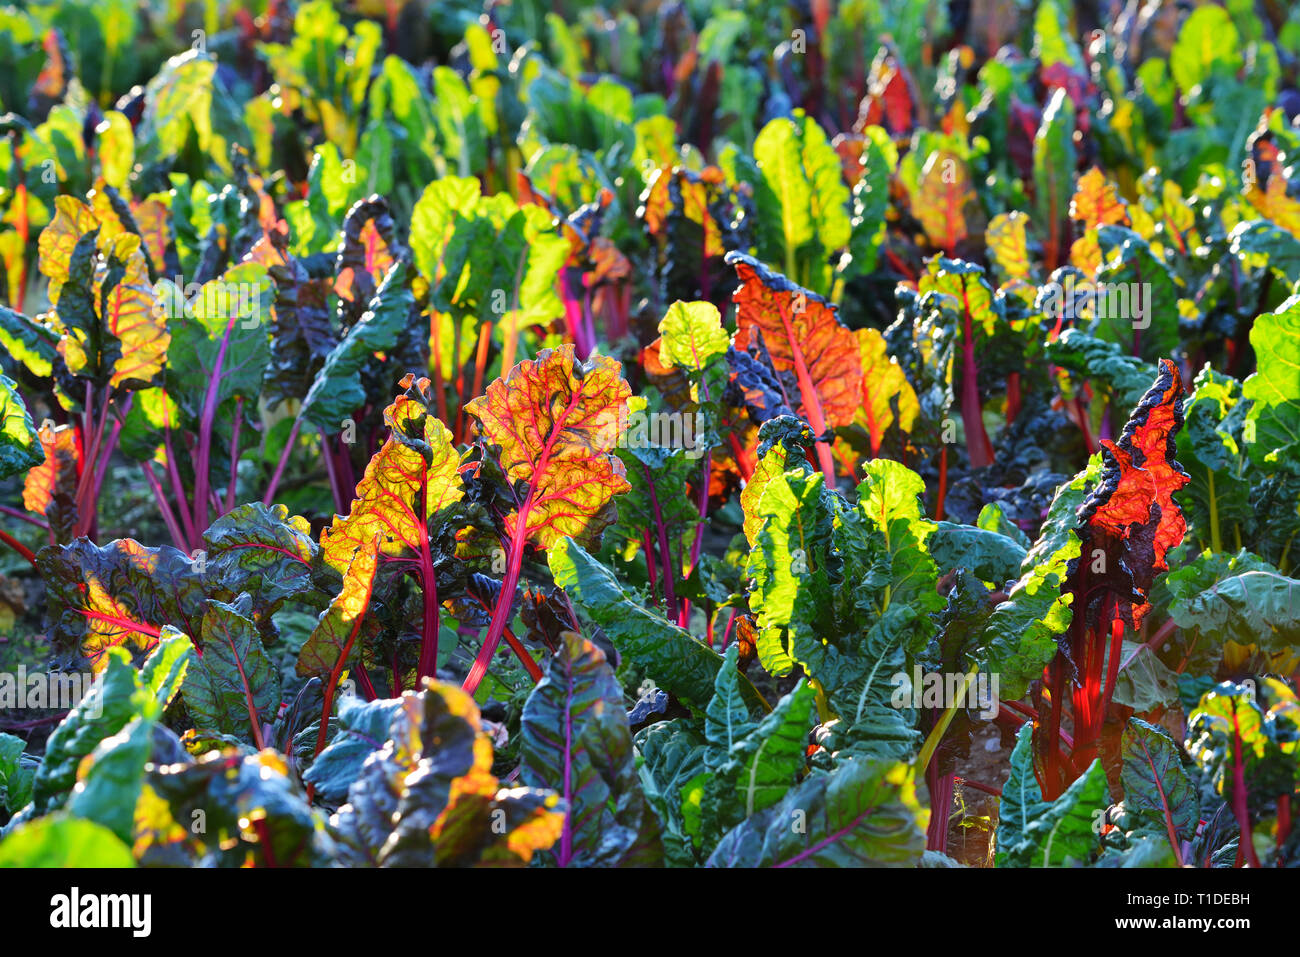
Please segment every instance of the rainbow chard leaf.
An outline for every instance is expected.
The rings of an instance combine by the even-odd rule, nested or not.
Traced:
[[[1175,436],[1182,425],[1182,379],[1174,363],[1162,359],[1158,378],[1131,415],[1118,442],[1103,441],[1103,469],[1098,485],[1088,495],[1079,514],[1080,557],[1071,569],[1071,577],[1080,575],[1085,565],[1106,587],[1115,597],[1115,614],[1132,627],[1138,627],[1150,607],[1146,597],[1156,573],[1168,570],[1167,552],[1181,542],[1186,526],[1180,509],[1173,500],[1172,494],[1188,483],[1188,476],[1176,460]],[[1076,593],[1089,599],[1074,610],[1079,621],[1098,621],[1103,599],[1088,588],[1075,586]]]
[[[1068,209],[1073,190],[1072,173],[1077,162],[1073,139],[1075,130],[1074,105],[1064,89],[1059,88],[1054,91],[1043,112],[1041,123],[1033,139],[1032,156],[1035,219],[1044,243],[1044,259],[1048,269],[1052,270],[1063,263],[1069,239]]]
[[[911,199],[913,213],[921,224],[930,246],[950,256],[955,254],[957,247],[969,236],[968,210],[978,208],[968,163],[960,155],[942,147],[929,153],[918,173],[918,180]]]
[[[852,424],[862,404],[862,366],[858,342],[853,333],[839,322],[834,305],[815,293],[807,291],[745,254],[730,252],[726,261],[735,267],[741,284],[732,296],[737,308],[736,348],[744,352],[761,337],[777,372],[793,372],[797,378],[800,402],[796,410],[808,421],[818,438],[817,453],[829,487],[834,484],[834,469],[830,448],[823,436],[832,428]]]
[[[75,499],[80,461],[80,451],[75,430],[69,425],[51,427],[48,423],[39,429],[38,436],[44,459],[28,472],[24,480],[23,503],[28,510],[46,518],[60,542],[71,540],[74,536],[78,515]]]
[[[552,657],[546,676],[531,692],[521,717],[521,779],[533,788],[555,790],[564,801],[565,823],[557,847],[551,849],[557,866],[653,866],[662,862],[661,825],[644,798],[635,762],[622,691],[600,649],[574,632],[567,632],[558,653]]]
[[[423,692],[404,694],[387,730],[387,742],[367,758],[349,791],[348,801],[331,819],[331,830],[340,842],[341,858],[351,866],[444,867],[473,866],[523,866],[538,852],[548,850],[560,837],[565,817],[555,792],[524,788],[502,788],[491,770],[493,750],[476,705],[468,695],[453,686],[429,682]]]
[[[698,172],[679,166],[659,168],[650,175],[638,212],[651,236],[658,242],[660,252],[657,263],[660,287],[665,301],[680,299],[717,298],[718,293],[728,291],[724,258],[727,246],[748,246],[747,242],[737,242],[733,233],[733,223],[741,209],[740,199],[735,190],[729,187],[721,170],[716,167],[708,167]]]
[[[858,866],[915,867],[925,846],[924,831],[929,814],[917,802],[912,766],[857,758],[830,773],[816,773],[787,793],[783,801],[752,817],[726,835],[707,862],[712,867],[835,867]]]
[[[556,292],[555,280],[569,253],[569,243],[551,229],[551,217],[537,206],[518,207],[508,195],[482,196],[477,179],[447,176],[430,184],[414,207],[411,222],[411,249],[417,268],[430,287],[430,305],[454,317],[494,315],[504,347],[503,368],[512,366],[519,334],[527,328],[563,316],[564,306]]]
[[[1246,447],[1253,461],[1264,466],[1295,458],[1300,442],[1300,363],[1300,296],[1293,296],[1273,313],[1259,316],[1251,330],[1250,341],[1259,358],[1259,369],[1243,383],[1242,398],[1253,401],[1243,426]]]
[[[429,409],[431,382],[409,376],[401,383],[405,391],[385,410],[384,417],[391,434],[369,463],[347,516],[339,516],[321,535],[321,552],[326,563],[340,572],[349,564],[356,549],[370,541],[376,533],[382,533],[381,563],[415,563],[428,550],[427,525],[437,511],[458,501],[465,495],[457,473],[458,457],[446,427]]]
[[[918,284],[922,305],[931,315],[931,324],[951,331],[952,338],[960,344],[960,373],[952,369],[949,374],[952,380],[960,383],[960,410],[970,463],[973,468],[982,468],[993,463],[994,453],[983,419],[983,403],[977,352],[983,357],[1003,348],[1013,332],[1007,320],[1003,297],[992,290],[979,266],[959,260],[937,257],[930,261]]]
[[[305,518],[290,515],[282,504],[268,507],[257,502],[236,507],[208,528],[204,535],[204,589],[207,596],[230,602],[243,592],[252,597],[254,617],[259,620],[267,619],[289,599],[320,607],[327,597],[313,584],[312,571],[320,552]]]
[[[89,820],[75,817],[54,815],[23,823],[12,831],[0,845],[0,868],[14,867],[31,868],[131,868],[135,866],[130,846],[108,828]]]
[[[1300,705],[1293,690],[1278,679],[1264,678],[1258,688],[1225,682],[1208,691],[1189,715],[1185,749],[1229,806],[1238,825],[1239,853],[1252,868],[1262,865],[1252,836],[1254,822],[1262,815],[1276,810],[1283,797],[1289,802],[1300,779],[1300,751],[1296,744]]]
[[[263,728],[275,718],[280,702],[280,682],[279,675],[263,647],[261,637],[252,618],[252,598],[244,593],[232,605],[209,599],[202,621],[200,633],[203,654],[190,666],[182,692],[186,706],[197,727],[203,731],[234,735],[262,746]]]
[[[17,813],[31,801],[32,787],[35,772],[40,758],[24,753],[25,741],[11,734],[0,733],[0,808],[12,815]]]
[[[750,707],[742,690],[743,677],[737,666],[738,644],[729,645],[705,719],[701,754],[705,769],[678,788],[683,804],[670,818],[679,818],[690,835],[697,861],[706,861],[725,832],[782,800],[806,768],[805,754],[810,730],[816,719],[815,692],[810,682],[802,681],[759,722],[752,719]]]
[[[86,662],[98,674],[107,666],[106,653],[118,646],[141,659],[157,646],[163,626],[171,625],[188,635],[199,635],[203,611],[202,576],[191,559],[170,545],[150,549],[128,538],[100,547],[82,539],[65,546],[50,546],[38,552],[37,563],[49,595],[48,613],[55,652],[71,662]]]
[[[1031,268],[1026,231],[1029,217],[1019,210],[996,215],[989,223],[985,236],[991,262],[1006,283],[1030,280]]]
[[[763,128],[755,139],[753,153],[757,169],[755,181],[759,229],[756,239],[759,258],[767,261],[783,263],[790,278],[823,295],[830,295],[832,282],[831,255],[847,246],[850,240],[849,191],[843,180],[841,161],[818,123],[798,109],[793,116],[774,119]]]
[[[917,741],[913,711],[891,701],[891,685],[879,677],[906,670],[908,659],[923,650],[935,627],[927,614],[944,607],[937,590],[937,569],[925,545],[935,526],[921,518],[917,494],[925,487],[920,477],[895,461],[879,460],[867,464],[856,508],[823,487],[820,475],[797,467],[771,477],[756,504],[752,498],[745,504],[747,517],[762,517],[749,562],[749,604],[757,619],[756,649],[760,662],[774,675],[788,674],[797,663],[822,691],[832,734],[827,751],[891,759],[909,756]],[[775,446],[765,458],[780,454]]]
[[[1182,842],[1190,840],[1196,833],[1199,817],[1196,789],[1183,766],[1183,758],[1176,743],[1164,730],[1133,717],[1125,729],[1122,744],[1123,761],[1121,781],[1126,809],[1150,816],[1162,827],[1176,859],[1182,859]]]
[[[1119,198],[1116,187],[1107,181],[1103,173],[1094,167],[1079,177],[1075,192],[1070,202],[1069,216],[1080,224],[1081,235],[1072,244],[1069,261],[1088,276],[1094,276],[1101,265],[1101,252],[1097,238],[1097,228],[1106,225],[1130,225],[1125,203]]]
[[[405,256],[405,251],[398,243],[395,224],[386,200],[377,194],[354,204],[345,217],[336,262],[334,288],[340,299],[339,310],[342,324],[346,329],[358,320],[376,294],[378,285],[397,261]]]
[[[466,408],[478,420],[480,441],[497,449],[496,457],[509,481],[526,484],[527,491],[505,521],[505,530],[511,541],[545,550],[566,535],[585,545],[595,544],[615,513],[614,497],[628,488],[621,464],[611,453],[626,429],[630,390],[616,361],[602,357],[578,364],[572,347],[566,345],[519,364]]]
[[[1176,496],[1188,520],[1188,540],[1216,552],[1223,551],[1225,540],[1240,539],[1244,530],[1249,530],[1254,518],[1250,504],[1251,484],[1244,440],[1244,414],[1251,404],[1242,402],[1242,383],[1206,366],[1196,377],[1193,392],[1185,406],[1185,437],[1179,453],[1192,481]],[[1275,515],[1270,518],[1281,525],[1280,516]]]
[[[10,356],[21,363],[33,376],[46,377],[51,375],[54,363],[57,358],[59,337],[45,325],[7,307],[0,306],[0,344]]]
[[[881,126],[867,126],[864,132],[860,162],[863,168],[861,177],[852,187],[852,202],[851,235],[848,247],[837,268],[838,273],[846,279],[871,274],[876,267],[882,242],[886,234],[886,219],[889,202],[889,187],[891,178],[898,163],[898,152]]]
[[[759,630],[757,653],[764,668],[778,677],[792,672],[797,660],[793,649],[797,644],[809,647],[821,641],[820,635],[833,633],[835,623],[830,540],[833,518],[840,507],[833,494],[826,490],[821,475],[793,468],[770,480],[756,503],[746,514],[759,524],[747,569],[754,582],[749,591],[749,605],[755,614]],[[781,454],[774,449],[763,460]]]
[[[353,556],[379,536],[378,563],[385,579],[408,572],[417,576],[423,589],[424,615],[419,676],[433,676],[438,653],[439,603],[436,560],[429,533],[440,511],[452,507],[465,496],[458,472],[458,456],[446,426],[430,410],[432,386],[429,380],[408,375],[401,384],[405,391],[383,413],[391,434],[368,464],[346,517],[337,515],[332,525],[321,534],[321,551],[324,562],[341,574],[354,560]]]
[[[0,373],[0,477],[22,474],[42,464],[44,458],[43,449],[31,416],[18,393],[16,384],[6,376]]]
[[[55,313],[50,326],[61,335],[59,351],[68,374],[102,388],[130,388],[149,383],[162,369],[170,339],[165,314],[158,309],[147,262],[139,236],[123,231],[119,223],[100,221],[89,207],[72,197],[58,197],[56,217],[41,235],[41,270],[50,280],[50,301]],[[68,389],[74,395],[82,390]]]
[[[930,543],[930,549],[941,574],[957,568],[967,569],[984,582],[998,585],[1018,578],[1027,550],[1021,543],[1002,533],[974,526],[939,521]]]
[[[616,517],[615,496],[630,489],[622,462],[612,454],[627,428],[630,391],[617,361],[601,356],[579,364],[572,345],[565,345],[520,363],[465,407],[478,423],[478,439],[484,455],[495,459],[506,479],[522,491],[514,492],[515,507],[504,517],[504,532],[510,545],[502,591],[482,647],[464,687],[476,691],[506,624],[519,579],[526,545],[545,551],[567,536],[587,546],[598,542],[601,533]]]
[[[329,279],[313,278],[301,261],[275,249],[275,241],[282,238],[272,233],[274,253],[267,251],[263,259],[275,284],[275,297],[271,331],[270,357],[266,372],[264,395],[273,407],[285,399],[304,396],[315,381],[314,375],[325,358],[337,344],[338,338],[328,306]]]
[[[106,826],[125,841],[132,839],[135,809],[144,786],[146,767],[149,763],[164,765],[183,760],[184,752],[174,732],[151,720],[136,717],[117,734],[100,742],[79,766],[77,784],[67,804],[70,813]]]
[[[1207,648],[1217,652],[1226,640],[1245,646],[1253,645],[1269,653],[1284,655],[1290,648],[1300,646],[1300,581],[1286,576],[1244,551],[1235,556],[1207,551],[1165,578],[1172,598],[1169,608],[1170,618],[1185,632],[1203,642]],[[1217,660],[1206,663],[1211,668],[1218,664]]]
[[[319,755],[327,738],[332,702],[342,674],[361,635],[374,588],[381,536],[377,533],[372,540],[358,547],[343,575],[343,587],[331,604],[321,615],[309,638],[300,651],[297,666],[299,676],[317,676],[325,681],[323,706],[315,753]]]
[[[1051,690],[1051,716],[1047,722],[1035,722],[1036,769],[1044,794],[1055,798],[1097,752],[1108,705],[1115,688],[1125,627],[1137,630],[1151,608],[1148,595],[1156,574],[1168,570],[1167,553],[1181,542],[1187,525],[1173,497],[1190,479],[1176,460],[1175,435],[1182,425],[1182,380],[1175,364],[1162,359],[1158,376],[1129,419],[1118,441],[1103,440],[1101,476],[1078,512],[1079,555],[1070,562],[1065,590],[1070,594],[1071,623],[1058,637],[1058,652],[1046,671],[1045,683]],[[1068,688],[1073,702],[1074,744],[1069,765],[1062,761],[1059,732],[1063,696]]]
[[[895,428],[902,434],[910,433],[920,411],[916,394],[897,360],[887,354],[887,343],[877,329],[865,328],[855,330],[862,370],[862,403],[856,414],[854,424],[866,432],[871,458],[878,456],[891,430]]]

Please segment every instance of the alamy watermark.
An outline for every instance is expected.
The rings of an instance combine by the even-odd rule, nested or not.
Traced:
[[[79,887],[73,886],[68,894],[57,894],[51,897],[49,924],[54,929],[129,929],[135,938],[149,937],[151,933],[152,896],[147,893],[82,893]]]
[[[49,709],[69,710],[79,705],[90,690],[95,680],[94,674],[75,672],[28,672],[25,666],[20,664],[15,672],[0,672],[0,710]],[[90,717],[97,717],[102,713],[103,701],[101,694],[85,699],[86,714]]]
[[[703,413],[621,411],[617,418],[608,415],[598,427],[603,445],[627,449],[663,448],[681,450],[688,459],[699,459],[707,449]]]
[[[1055,319],[1074,319],[1091,316],[1101,319],[1129,321],[1135,330],[1143,330],[1149,327],[1151,322],[1152,288],[1150,283],[1077,280],[1073,273],[1066,273],[1063,282],[1050,282],[1043,285],[1039,301],[1045,316]]]
[[[958,672],[924,672],[919,664],[914,666],[912,674],[897,672],[889,680],[894,689],[890,703],[896,708],[918,708],[945,709],[959,705],[975,710],[982,719],[990,720],[997,715],[999,707],[999,675],[982,672],[972,676]]]

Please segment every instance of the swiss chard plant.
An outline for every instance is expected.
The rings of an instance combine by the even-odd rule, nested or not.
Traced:
[[[236,3],[197,5],[43,3],[0,12],[0,864],[302,867],[1300,867],[1300,704],[1300,174],[1296,173],[1300,18],[1275,3],[1148,4],[1102,24],[1089,4],[679,4],[605,10],[581,4]]]

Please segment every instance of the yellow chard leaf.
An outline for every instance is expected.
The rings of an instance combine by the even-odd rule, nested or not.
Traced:
[[[166,269],[166,252],[171,240],[170,211],[160,199],[149,199],[135,205],[132,212],[144,243],[144,247],[157,275],[164,276]]]
[[[863,372],[862,384],[863,402],[854,421],[865,429],[870,438],[872,455],[878,454],[885,434],[895,420],[892,402],[897,399],[898,411],[897,421],[903,432],[910,432],[920,410],[918,399],[903,370],[894,358],[887,354],[887,345],[881,333],[873,328],[862,328],[855,331],[858,342]]]
[[[170,339],[163,310],[156,308],[156,300],[140,238],[124,232],[112,240],[111,258],[97,263],[95,278],[97,288],[106,279],[112,258],[125,264],[125,273],[102,301],[101,321],[121,343],[121,356],[115,360],[109,386],[115,388],[127,381],[147,382],[160,372],[164,364]]]
[[[429,518],[440,509],[462,499],[464,492],[457,472],[458,456],[446,426],[428,410],[432,401],[430,380],[408,376],[402,383],[407,390],[384,411],[385,421],[393,431],[368,464],[347,517],[336,516],[334,523],[321,534],[321,545],[325,561],[341,572],[347,568],[355,551],[379,535],[381,561],[415,561],[428,551],[427,527]]]
[[[381,536],[377,533],[371,540],[359,546],[345,568],[342,589],[323,613],[300,652],[296,670],[300,676],[323,676],[341,673],[355,644],[369,606],[378,566]],[[337,682],[336,676],[330,685],[331,690]]]
[[[38,241],[39,271],[49,279],[48,294],[51,305],[57,305],[62,286],[68,279],[72,252],[78,240],[86,233],[98,227],[99,223],[91,209],[75,197],[59,195],[55,199],[55,216],[41,233]]]
[[[1269,177],[1265,189],[1261,190],[1257,182],[1251,181],[1245,193],[1246,199],[1257,211],[1294,236],[1300,239],[1300,202],[1290,196],[1286,177],[1278,170],[1274,170]]]
[[[990,256],[1008,280],[1027,280],[1031,274],[1027,247],[1026,228],[1029,216],[1020,210],[996,215],[990,222],[986,232],[986,242]]]
[[[103,189],[92,191],[93,208],[69,196],[56,197],[56,216],[39,236],[40,271],[49,278],[49,297],[54,310],[53,326],[62,334],[58,349],[71,373],[115,389],[126,383],[146,383],[162,370],[170,340],[163,311],[159,308],[140,236],[126,231]]]
[[[343,577],[343,588],[319,618],[309,638],[300,651],[296,669],[299,676],[318,676],[324,679],[323,704],[314,755],[319,755],[327,741],[329,721],[334,696],[343,672],[361,633],[374,591],[382,534],[377,532],[370,541],[362,543],[350,558]]]

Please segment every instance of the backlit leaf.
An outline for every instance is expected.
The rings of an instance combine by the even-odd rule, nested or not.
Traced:
[[[538,548],[547,549],[567,535],[582,544],[592,544],[615,516],[614,497],[629,488],[622,463],[611,454],[626,428],[630,391],[617,361],[600,355],[579,364],[572,345],[566,344],[520,363],[465,407],[477,420],[481,439],[498,448],[498,462],[510,481],[526,483],[528,491],[518,506],[505,517],[506,530],[512,539],[519,535]]]

